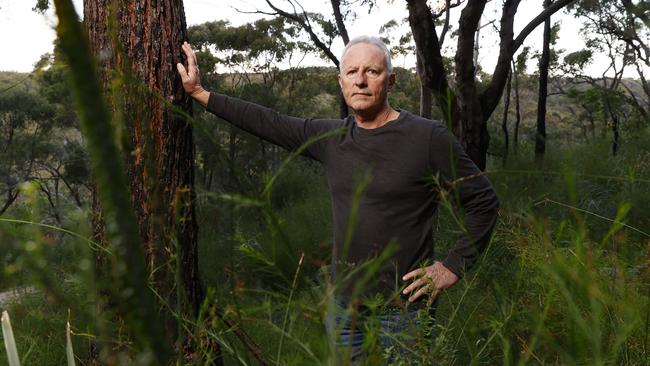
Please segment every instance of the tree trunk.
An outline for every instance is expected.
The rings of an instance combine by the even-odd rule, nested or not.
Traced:
[[[514,62],[512,64],[512,75],[514,79],[515,113],[515,117],[514,140],[514,153],[518,153],[519,129],[521,118],[520,107],[519,86],[518,71]]]
[[[180,46],[186,39],[186,25],[182,1],[170,2],[160,0],[120,2],[116,3],[109,0],[84,1],[84,19],[90,42],[104,69],[104,75],[117,75],[120,85],[112,103],[116,114],[123,116],[124,151],[127,161],[132,203],[147,256],[152,286],[170,308],[191,319],[196,315],[203,295],[199,280],[197,250],[197,228],[194,209],[194,147],[191,127],[182,117],[172,112],[172,108],[191,113],[191,101],[184,92],[175,65],[183,61]],[[170,341],[182,341],[178,326],[170,311],[164,317]]]
[[[619,147],[619,135],[620,137],[619,128],[619,120],[617,116],[613,116],[612,123],[612,131],[613,135],[612,140],[612,155],[615,156],[617,155]]]
[[[618,152],[619,146],[620,129],[619,124],[620,124],[618,115],[616,113],[613,108],[614,108],[611,101],[612,96],[610,91],[605,91],[605,95],[603,96],[604,102],[604,107],[611,120],[612,140],[612,156],[616,156]]]
[[[104,94],[108,101],[108,105],[116,105],[112,99],[110,90],[112,70],[115,66],[115,59],[108,19],[112,19],[110,13],[110,1],[106,0],[90,1],[84,0],[84,27],[89,39],[91,50],[100,63],[98,70],[101,80]],[[93,234],[93,240],[104,248],[108,247],[106,236],[106,228],[97,186],[93,180],[91,184],[91,222]],[[89,365],[101,364],[101,359],[105,359],[107,350],[101,342],[92,341],[89,346]],[[96,250],[94,258],[95,274],[96,279],[104,279],[108,266],[108,259],[105,252],[101,250]],[[95,309],[98,314],[104,313],[106,307],[111,307],[103,302],[109,295],[107,289],[99,286],[99,298]],[[97,325],[100,333],[104,333],[106,329],[100,318]],[[104,357],[100,356],[104,352]]]
[[[543,45],[543,49],[539,64],[539,79],[538,102],[536,133],[535,158],[538,160],[542,159],[545,153],[546,147],[546,103],[548,92],[548,78],[550,59],[550,52],[551,20],[549,16],[544,22]],[[544,0],[544,9],[548,8],[551,4],[551,0]]]
[[[422,61],[420,57],[416,55],[417,63],[417,72],[420,79],[420,105],[419,112],[420,116],[428,119],[432,119],[432,94],[430,88],[422,81],[426,79],[421,75],[425,72],[423,69],[423,65]]]
[[[349,42],[349,36],[340,9],[340,0],[331,0],[331,4],[333,9],[333,13],[335,18],[336,24],[344,44],[346,46]],[[339,91],[339,115],[342,120],[347,117],[349,113],[348,107],[344,97],[341,91]]]
[[[512,79],[512,70],[509,76],[506,89],[503,114],[502,123],[502,129],[504,136],[504,148],[502,162],[504,166],[506,166],[509,149],[509,143],[508,120],[508,115],[510,103],[510,99]]]
[[[339,116],[341,119],[345,119],[349,114],[348,106],[345,100],[345,98],[342,92],[339,89],[339,93],[338,97],[339,101],[338,103],[339,107]]]
[[[422,85],[426,86],[432,93],[447,125],[451,126],[453,131],[456,136],[460,136],[459,124],[457,121],[458,107],[455,94],[449,87],[441,53],[441,48],[431,13],[427,5],[425,0],[407,0],[409,15],[409,21],[416,47],[417,58],[421,61],[422,67],[417,71]]]
[[[461,127],[461,141],[468,155],[482,171],[486,168],[487,149],[489,144],[489,135],[487,131],[487,125],[477,91],[475,79],[474,50],[474,39],[479,22],[486,4],[486,0],[476,0],[468,3],[461,13],[459,24],[459,39],[455,58],[456,76]]]

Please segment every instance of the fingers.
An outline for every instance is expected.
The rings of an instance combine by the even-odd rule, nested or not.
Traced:
[[[448,269],[440,262],[437,261],[431,266],[414,270],[408,273],[401,278],[405,281],[414,279],[412,283],[403,290],[403,294],[413,294],[407,299],[411,302],[415,301],[427,292],[431,292],[428,302],[429,306],[438,295],[442,291],[457,283],[460,278]]]
[[[198,67],[198,64],[196,56],[189,43],[185,42],[184,42],[182,46],[182,49],[186,56],[188,64],[188,68],[189,68],[191,72],[194,67]]]
[[[415,301],[425,294],[430,292],[431,294],[428,303],[432,303],[433,300],[441,290],[439,282],[439,273],[435,264],[431,266],[414,270],[408,273],[401,278],[404,280],[414,279],[412,283],[403,290],[403,294],[411,294],[408,300],[411,302]]]
[[[181,77],[182,82],[185,83],[190,80],[190,78],[185,68],[181,63],[177,63],[177,68],[178,72]]]
[[[411,293],[411,295],[407,301],[413,302],[428,292],[431,292],[437,294],[439,290],[436,283],[434,273],[430,273],[423,269],[419,269],[421,270],[416,270],[404,276],[404,278],[411,278],[415,276],[421,276],[414,281],[402,291],[404,295]]]
[[[193,54],[193,52],[189,43],[185,42],[184,42],[181,47],[188,61],[188,65],[189,65],[195,62],[196,59],[195,58]]]
[[[419,297],[425,294],[430,291],[430,288],[434,286],[431,284],[427,284],[423,286],[422,286],[415,294],[409,297],[408,301],[412,302],[416,301]]]
[[[408,302],[413,302],[420,298],[423,295],[430,292],[429,298],[427,302],[427,306],[430,306],[441,291],[441,290],[437,288],[431,280],[422,282],[424,285],[419,288],[417,292],[408,298]],[[417,286],[414,286],[413,289],[417,288]],[[408,291],[404,291],[405,295]]]
[[[423,268],[419,268],[406,274],[402,277],[402,280],[406,281],[412,278],[421,276],[425,274],[426,272],[427,271]]]
[[[430,307],[433,303],[434,301],[437,297],[440,292],[440,290],[438,289],[434,289],[436,290],[432,291],[427,302],[427,307]]]
[[[403,294],[407,294],[412,292],[416,289],[424,285],[428,284],[432,282],[431,279],[423,277],[415,281],[403,290]]]

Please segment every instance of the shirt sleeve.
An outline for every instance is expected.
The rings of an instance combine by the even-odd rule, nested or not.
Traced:
[[[206,109],[210,112],[232,124],[246,131],[267,141],[291,151],[295,151],[312,138],[316,140],[311,142],[302,153],[302,154],[319,161],[323,160],[325,145],[324,140],[316,138],[333,131],[343,126],[343,121],[337,120],[300,118],[283,115],[274,110],[249,102],[217,93],[211,92]]]
[[[459,143],[444,125],[437,123],[433,128],[430,145],[430,157],[433,170],[439,174],[439,181],[443,189],[450,189],[452,198],[458,198],[464,217],[464,228],[465,235],[458,240],[448,253],[447,257],[442,262],[444,266],[460,277],[475,264],[489,242],[497,219],[497,211],[499,203],[496,193],[488,179],[467,155]]]

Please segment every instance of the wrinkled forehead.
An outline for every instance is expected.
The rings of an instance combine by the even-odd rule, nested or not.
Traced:
[[[372,43],[360,42],[352,46],[345,51],[341,59],[341,69],[345,69],[346,65],[352,66],[360,62],[366,64],[374,63],[377,62],[381,64],[385,67],[388,67],[388,61],[384,52],[380,47]]]

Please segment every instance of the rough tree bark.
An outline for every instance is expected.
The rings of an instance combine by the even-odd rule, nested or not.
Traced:
[[[548,92],[548,79],[550,59],[551,18],[550,17],[545,20],[543,36],[543,48],[539,63],[539,77],[538,100],[536,131],[535,158],[538,160],[542,159],[545,153],[546,147],[546,103]],[[551,0],[544,0],[544,9],[548,8],[551,4]]]
[[[191,100],[185,95],[174,64],[183,61],[180,46],[186,39],[186,25],[182,1],[142,0],[126,2],[116,2],[109,0],[84,0],[84,23],[93,49],[101,63],[105,81],[115,75],[123,83],[111,102],[116,114],[122,114],[124,123],[124,154],[127,160],[131,199],[138,223],[139,232],[145,246],[152,284],[167,306],[191,318],[196,315],[203,295],[199,279],[197,251],[197,228],[194,209],[194,147],[191,127],[180,115],[173,112],[173,108],[191,114]],[[179,340],[178,328],[170,312],[166,312],[166,327],[171,341]]]

